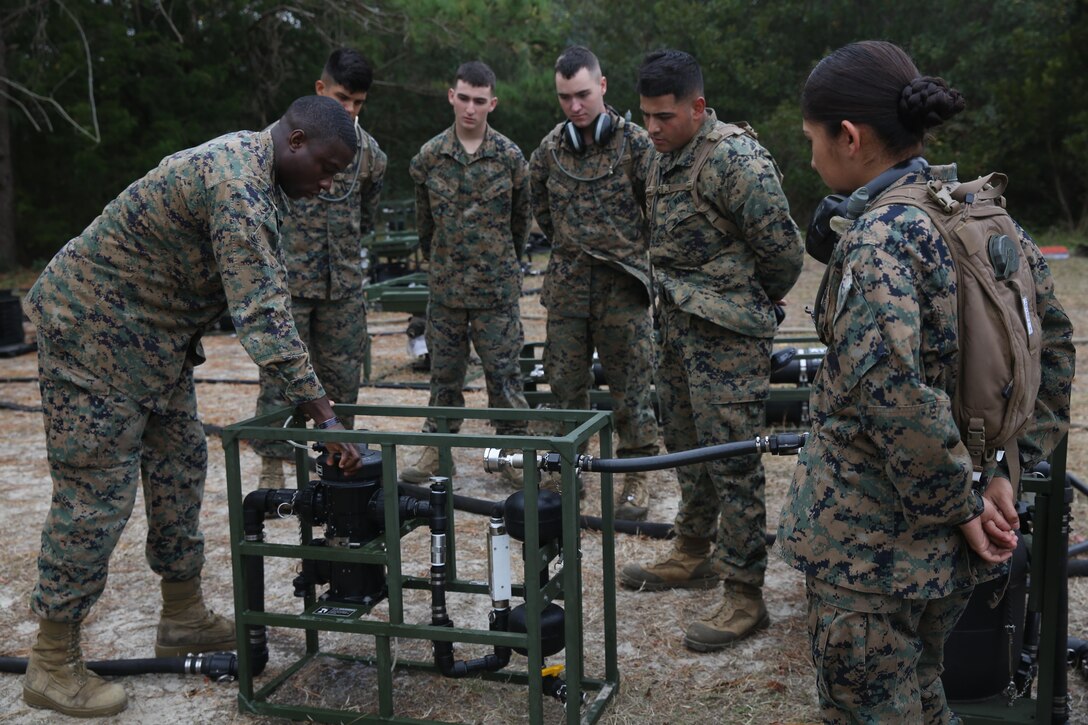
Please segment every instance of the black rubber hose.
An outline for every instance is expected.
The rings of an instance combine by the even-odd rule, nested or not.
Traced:
[[[726,458],[765,453],[780,454],[794,454],[803,446],[808,433],[781,433],[749,440],[732,442],[661,455],[629,458],[616,458],[602,459],[585,456],[580,457],[579,462],[582,469],[587,471],[621,473],[661,470]]]
[[[618,533],[645,536],[656,539],[670,539],[676,537],[672,524],[660,522],[635,521],[615,519],[613,530]],[[496,507],[502,508],[502,503],[455,494],[453,495],[454,509],[468,513],[489,516],[493,514]],[[402,493],[417,499],[427,499],[431,493],[428,487],[415,484],[400,482],[398,487]],[[603,518],[598,516],[580,515],[580,525],[584,530],[603,531]],[[768,532],[766,536],[767,545],[773,545],[776,534]]]
[[[86,663],[87,668],[101,676],[127,676],[143,674],[159,674],[164,673],[206,676],[215,681],[231,681],[237,678],[237,656],[232,652],[218,652],[218,653],[171,657],[126,659],[91,661]],[[0,672],[25,674],[28,660],[24,658],[0,657]]]
[[[587,471],[621,473],[671,469],[680,466],[725,458],[760,453],[757,441],[740,441],[656,456],[624,458],[598,459],[586,456],[583,460],[583,469]]]
[[[1088,485],[1073,473],[1067,472],[1067,480],[1073,488],[1080,492],[1083,495],[1088,496]]]
[[[245,496],[243,503],[243,531],[246,541],[264,542],[264,521],[266,517],[275,516],[280,507],[292,505],[296,491],[292,489],[256,489]],[[242,566],[245,570],[248,587],[246,594],[246,606],[251,611],[264,612],[265,576],[263,557],[250,555],[243,558]],[[263,625],[246,625],[246,639],[253,676],[261,675],[268,662],[267,628]]]
[[[426,490],[429,503],[429,522],[432,535],[432,560],[430,582],[432,605],[432,627],[452,627],[453,623],[448,616],[445,597],[446,567],[444,553],[434,550],[436,546],[445,546],[444,539],[448,532],[448,520],[446,514],[447,484],[435,482]],[[484,671],[493,672],[505,668],[511,657],[511,648],[496,646],[493,653],[476,659],[455,661],[453,642],[437,640],[432,642],[435,665],[444,677],[460,678]],[[491,631],[507,631],[509,609],[493,610],[490,627]],[[438,543],[436,537],[443,542]]]

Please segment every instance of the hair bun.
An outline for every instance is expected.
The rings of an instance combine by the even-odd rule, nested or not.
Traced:
[[[956,89],[950,88],[944,80],[938,77],[923,76],[914,79],[904,87],[900,95],[898,111],[900,119],[908,129],[921,132],[939,125],[965,109],[966,103],[962,95]]]

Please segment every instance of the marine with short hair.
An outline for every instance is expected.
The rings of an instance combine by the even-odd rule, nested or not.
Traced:
[[[366,102],[373,78],[371,62],[351,48],[340,48],[330,53],[320,78],[315,83],[315,94],[337,100],[352,118],[358,147],[351,163],[334,177],[331,189],[311,198],[294,199],[285,210],[280,242],[291,296],[291,310],[299,336],[307,347],[312,364],[331,400],[341,403],[357,403],[361,368],[368,348],[367,309],[362,290],[367,281],[363,263],[363,238],[374,229],[388,159],[373,137],[360,127],[358,120]],[[262,457],[261,488],[280,488],[284,486],[282,459],[293,459],[293,451],[287,442],[253,440],[252,446]],[[257,412],[258,416],[288,404],[282,389],[271,373],[261,369]],[[351,428],[354,420],[349,416],[340,416],[346,427]]]
[[[703,77],[696,59],[683,51],[665,50],[648,54],[639,70],[638,91],[646,127],[659,154],[649,180],[650,253],[658,295],[661,344],[657,382],[666,448],[676,452],[754,438],[763,426],[770,381],[770,355],[777,324],[775,307],[800,276],[804,250],[772,157],[743,127],[720,122],[703,97]],[[770,624],[762,593],[766,566],[764,472],[758,453],[677,468],[682,497],[674,526],[678,535],[673,550],[661,561],[624,566],[620,578],[626,587],[656,590],[675,587],[712,588],[722,579],[723,598],[712,612],[689,626],[683,641],[690,650],[714,651],[728,646]]]
[[[490,408],[526,408],[519,359],[524,337],[520,314],[522,276],[519,259],[527,240],[531,217],[529,179],[526,161],[517,145],[489,125],[487,118],[497,105],[494,72],[483,62],[471,61],[460,66],[447,98],[455,113],[454,125],[425,143],[410,163],[410,174],[416,186],[417,229],[424,257],[429,261],[426,341],[431,357],[430,406],[464,407],[464,386],[471,342],[482,360]],[[439,471],[438,448],[426,446],[416,462],[399,473],[407,481],[424,482]],[[524,435],[528,430],[526,421],[496,421],[496,431],[501,435]],[[512,485],[521,486],[520,471],[505,470],[503,475]],[[436,420],[426,419],[424,432],[437,432]],[[449,431],[458,433],[462,420],[450,420]]]
[[[566,48],[555,62],[556,94],[567,119],[547,134],[529,160],[535,217],[552,247],[540,301],[548,310],[543,362],[548,384],[561,409],[588,409],[594,349],[598,354],[611,397],[620,457],[654,456],[658,451],[658,430],[653,405],[654,342],[650,309],[651,289],[645,213],[646,176],[654,151],[647,132],[605,104],[606,80],[596,56],[583,46]],[[645,520],[650,502],[645,472],[625,473],[616,496],[616,517],[632,520]]]
[[[160,576],[163,605],[155,643],[157,657],[235,648],[234,623],[206,608],[199,581],[205,558],[199,519],[207,467],[207,444],[197,408],[193,368],[204,361],[201,338],[228,310],[249,357],[281,380],[288,400],[306,417],[341,429],[291,318],[285,275],[275,253],[284,201],[325,192],[355,153],[356,140],[350,119],[336,101],[315,96],[296,99],[278,123],[264,131],[231,133],[169,156],[110,203],[90,225],[56,254],[25,298],[24,309],[35,326],[48,459],[53,483],[52,503],[42,533],[38,581],[29,602],[39,621],[39,632],[28,661],[23,693],[27,704],[83,718],[116,714],[128,704],[124,688],[87,670],[80,648],[80,625],[105,588],[109,559],[132,512],[141,484],[148,522],[146,556],[151,569]],[[340,466],[351,474],[362,465],[355,447],[330,442],[329,452],[341,454]]]

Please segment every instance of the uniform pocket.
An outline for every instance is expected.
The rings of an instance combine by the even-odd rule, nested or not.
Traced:
[[[690,226],[693,220],[697,221],[701,215],[692,207],[687,205],[681,205],[680,207],[672,210],[666,215],[664,227],[667,233],[673,234],[673,232]]]
[[[455,185],[435,174],[431,174],[426,180],[425,185],[428,191],[432,204],[436,203],[453,201],[457,194],[457,189]]]
[[[848,404],[852,392],[871,369],[888,355],[888,349],[871,309],[864,297],[852,289],[840,287],[840,294],[835,301],[833,328],[833,343],[828,349],[820,370],[824,390],[832,403],[832,410],[840,409]]]
[[[513,182],[510,174],[505,172],[495,175],[486,180],[479,191],[481,201],[487,203],[500,198],[505,198],[509,196],[513,186]]]

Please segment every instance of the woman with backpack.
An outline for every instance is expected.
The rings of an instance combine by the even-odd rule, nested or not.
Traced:
[[[777,541],[784,560],[806,574],[809,631],[822,715],[827,722],[957,722],[946,701],[940,678],[945,639],[964,610],[975,584],[997,576],[1016,547],[1016,489],[1004,461],[986,460],[978,478],[952,409],[962,349],[958,323],[956,265],[935,221],[921,206],[902,202],[909,184],[954,189],[954,167],[932,167],[921,157],[925,133],[965,109],[964,98],[941,79],[921,75],[908,55],[890,42],[868,41],[844,46],[823,59],[809,75],[802,94],[803,130],[812,147],[812,166],[836,195],[821,203],[806,243],[810,253],[828,265],[814,308],[815,329],[828,349],[811,394],[813,429],[800,458],[782,515]],[[1049,454],[1066,431],[1075,354],[1070,323],[1056,297],[1050,271],[1032,239],[1010,220],[1007,244],[1021,247],[1035,287],[1032,315],[1024,326],[1039,336],[1041,377],[1033,413],[1018,437],[1020,460],[1029,467]]]

